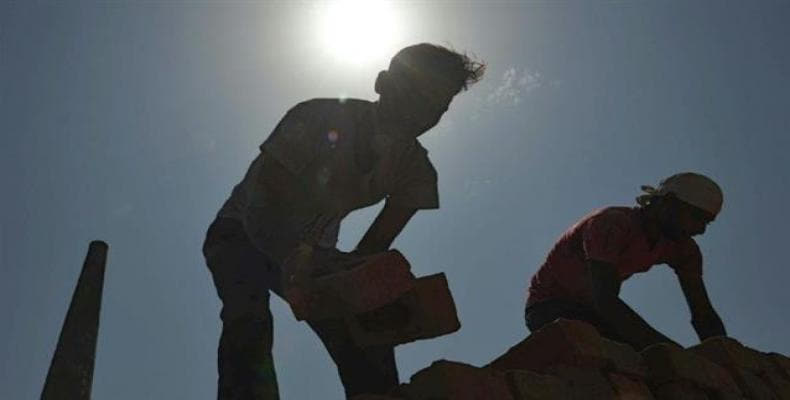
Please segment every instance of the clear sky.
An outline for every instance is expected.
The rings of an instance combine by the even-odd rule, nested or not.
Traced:
[[[790,4],[786,2],[480,2],[390,3],[359,28],[329,19],[334,14],[325,3],[248,2],[33,3],[0,2],[0,302],[0,399],[37,399],[89,240],[101,238],[110,244],[94,385],[95,399],[213,399],[215,394],[219,302],[199,250],[206,227],[273,127],[288,108],[307,98],[346,96],[374,100],[373,80],[398,48],[426,40],[474,53],[489,64],[486,78],[456,99],[438,127],[422,137],[439,172],[441,210],[420,212],[394,243],[410,260],[417,276],[446,271],[464,327],[453,335],[397,348],[401,381],[439,357],[482,365],[525,336],[523,309],[527,282],[563,230],[590,210],[607,205],[632,205],[640,184],[657,184],[662,177],[688,169],[716,178],[725,191],[725,209],[699,241],[705,260],[705,278],[712,300],[732,336],[757,349],[790,354],[790,336],[786,228],[790,224],[788,151],[790,146]],[[275,355],[283,399],[340,399],[342,391],[335,369],[315,335],[275,297]],[[652,324],[686,346],[697,342],[681,292],[670,269],[661,266],[627,281],[622,296]],[[342,227],[340,248],[351,249],[375,215],[376,208],[352,214]]]

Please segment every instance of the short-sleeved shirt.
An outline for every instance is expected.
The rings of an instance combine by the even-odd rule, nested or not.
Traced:
[[[618,207],[610,207],[596,211],[582,219],[563,234],[551,250],[543,264],[532,278],[528,293],[527,306],[547,300],[561,299],[583,304],[589,304],[592,296],[591,281],[586,269],[589,260],[605,262],[614,266],[621,282],[638,273],[645,272],[655,265],[666,264],[678,275],[688,274],[702,276],[702,256],[696,243],[691,237],[676,241],[661,237],[652,244],[643,227],[643,212],[640,208]]]
[[[336,245],[341,221],[349,212],[375,204],[385,199],[391,204],[416,209],[429,209],[438,208],[437,174],[425,150],[416,139],[392,130],[379,122],[376,103],[350,99],[313,99],[299,104],[290,110],[260,147],[261,151],[219,212],[217,216],[242,220],[246,232],[254,244],[277,261],[282,261],[304,231],[320,217],[333,216],[318,244],[323,247],[332,247]],[[286,184],[269,182],[262,172],[264,158],[274,159],[295,178]],[[279,195],[284,192],[294,194],[285,203]]]

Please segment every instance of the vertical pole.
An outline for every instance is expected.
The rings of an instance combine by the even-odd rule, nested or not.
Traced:
[[[108,246],[104,241],[91,241],[88,252],[68,310],[48,373],[41,396],[42,400],[69,399],[74,400],[90,400],[91,394],[102,293]]]

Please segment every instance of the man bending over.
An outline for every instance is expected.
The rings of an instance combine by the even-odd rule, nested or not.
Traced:
[[[701,340],[714,336],[726,336],[725,327],[710,302],[702,277],[702,256],[693,236],[703,234],[708,224],[713,221],[721,209],[723,201],[722,191],[714,181],[702,175],[694,173],[680,173],[663,180],[657,189],[643,185],[645,194],[637,198],[638,207],[611,207],[598,210],[583,218],[563,234],[531,281],[525,314],[527,327],[533,331],[558,318],[581,320],[593,324],[603,336],[630,344],[638,351],[653,343],[672,341],[652,327],[619,298],[621,283],[636,273],[645,272],[655,265],[666,264],[675,272],[691,312],[691,322]]]

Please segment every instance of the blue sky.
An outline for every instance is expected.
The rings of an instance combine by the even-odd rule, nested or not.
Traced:
[[[323,9],[315,3],[195,2],[0,3],[0,205],[0,398],[37,398],[89,240],[104,239],[110,244],[94,384],[94,399],[214,398],[219,303],[199,251],[205,229],[263,140],[288,108],[307,98],[347,96],[374,100],[373,81],[393,53],[404,45],[428,41],[472,52],[490,65],[484,80],[456,99],[438,127],[422,138],[439,173],[441,210],[418,213],[396,242],[417,275],[446,272],[464,327],[454,335],[398,347],[397,356],[402,382],[439,357],[482,365],[524,337],[523,308],[528,281],[561,231],[592,209],[608,205],[631,205],[640,184],[655,184],[663,177],[686,169],[709,174],[725,189],[724,211],[699,241],[705,260],[705,279],[713,302],[732,336],[755,348],[790,354],[785,229],[790,223],[790,170],[787,159],[790,127],[790,5],[782,2],[568,2],[392,3],[387,17],[399,28],[362,64],[343,63],[315,30]],[[283,398],[341,398],[342,389],[331,361],[308,326],[294,321],[283,302],[274,298],[276,360]],[[668,267],[657,267],[626,282],[622,296],[654,326],[687,346],[697,342],[680,289]],[[351,249],[376,213],[374,208],[352,214],[342,226],[340,248]]]

